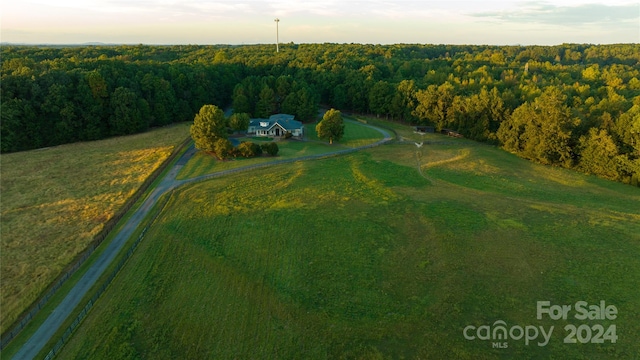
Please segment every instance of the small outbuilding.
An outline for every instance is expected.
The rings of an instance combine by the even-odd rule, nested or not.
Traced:
[[[416,132],[423,133],[435,133],[435,128],[432,126],[416,126],[415,129]]]

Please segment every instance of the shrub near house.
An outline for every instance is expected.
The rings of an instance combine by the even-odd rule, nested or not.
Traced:
[[[279,151],[278,145],[274,142],[265,143],[261,145],[251,142],[242,142],[237,146],[236,151],[236,155],[248,158],[252,157],[261,156],[264,152],[271,156],[276,156]]]
[[[279,150],[279,149],[278,145],[274,142],[270,142],[262,145],[262,150],[268,154],[272,156],[276,156],[278,154]]]
[[[262,147],[259,145],[255,143],[251,142],[243,142],[238,145],[236,149],[237,153],[237,155],[247,158],[258,156],[262,155],[263,151]]]

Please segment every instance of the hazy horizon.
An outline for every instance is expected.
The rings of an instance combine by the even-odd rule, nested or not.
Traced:
[[[114,44],[177,45],[187,44],[210,45],[247,45],[276,43],[276,26],[274,19],[279,18],[279,43],[443,44],[498,45],[556,45],[566,43],[599,44],[630,43],[640,42],[640,5],[637,1],[617,0],[604,1],[562,0],[553,2],[512,0],[479,2],[475,1],[338,1],[332,0],[299,2],[290,0],[269,1],[265,0],[251,0],[243,2],[194,0],[183,1],[165,0],[131,0],[126,2],[118,0],[61,0],[53,4],[43,0],[25,0],[20,2],[2,3],[1,43],[68,45],[93,43]]]

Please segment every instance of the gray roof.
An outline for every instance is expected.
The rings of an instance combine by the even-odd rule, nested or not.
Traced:
[[[300,121],[294,120],[294,115],[284,114],[274,114],[276,115],[271,115],[269,119],[252,119],[250,122],[250,126],[256,127],[262,129],[268,130],[277,124],[285,130],[290,131],[302,128],[302,124]],[[267,126],[262,126],[263,123]]]

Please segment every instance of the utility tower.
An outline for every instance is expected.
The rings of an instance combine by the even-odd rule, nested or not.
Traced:
[[[277,17],[274,21],[276,22],[276,52],[279,52],[279,27],[278,29],[279,21],[280,21]]]

